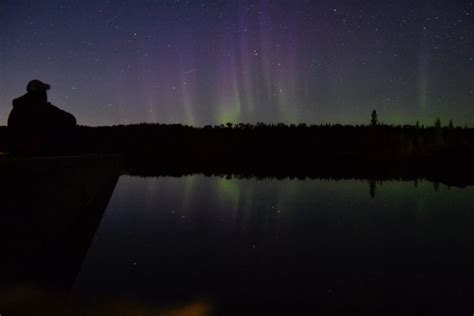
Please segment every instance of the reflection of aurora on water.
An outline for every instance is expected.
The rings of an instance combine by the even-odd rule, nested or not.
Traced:
[[[226,304],[263,303],[268,310],[278,310],[279,303],[297,303],[301,309],[308,303],[331,306],[330,296],[338,293],[338,304],[356,304],[363,310],[392,306],[386,302],[396,299],[398,306],[408,307],[423,301],[445,308],[444,303],[457,301],[462,308],[466,307],[471,277],[467,270],[470,264],[457,269],[446,269],[447,265],[459,267],[458,262],[474,263],[474,257],[469,250],[474,244],[470,231],[472,200],[469,195],[473,188],[459,189],[440,185],[437,190],[429,181],[409,182],[389,181],[377,184],[377,191],[373,199],[369,193],[369,182],[352,180],[334,181],[318,180],[230,179],[198,176],[150,178],[125,176],[121,177],[74,288],[73,297],[90,297],[100,295],[111,297],[134,297],[145,302],[182,302],[205,299],[226,311]],[[455,298],[444,295],[453,285],[459,289],[460,296]],[[360,300],[359,292],[364,292],[364,300]]]

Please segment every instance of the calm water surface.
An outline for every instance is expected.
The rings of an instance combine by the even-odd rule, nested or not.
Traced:
[[[178,304],[196,301],[206,301],[217,309],[234,304],[250,306],[261,305],[268,307],[290,304],[301,307],[313,304],[316,310],[380,311],[413,312],[424,310],[442,312],[465,311],[471,315],[474,296],[474,188],[451,188],[426,182],[388,182],[372,184],[366,181],[283,180],[231,179],[216,177],[192,176],[177,178],[145,178],[121,176],[75,282],[71,297],[90,303],[106,299],[140,302],[144,304]]]

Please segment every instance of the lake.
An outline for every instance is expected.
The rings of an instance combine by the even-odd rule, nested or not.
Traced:
[[[374,182],[359,180],[306,180],[246,179],[200,176],[146,178],[122,175],[119,179],[84,258],[68,298],[81,305],[116,304],[134,310],[152,310],[160,307],[187,306],[203,313],[237,313],[281,314],[316,312],[340,314],[380,313],[413,314],[420,312],[455,314],[459,311],[473,314],[474,284],[474,187],[456,188],[426,181],[410,182]]]

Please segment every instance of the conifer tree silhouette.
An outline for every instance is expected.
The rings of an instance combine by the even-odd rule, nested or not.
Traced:
[[[372,111],[371,118],[371,124],[372,126],[376,126],[378,123],[378,118],[376,110],[375,109]]]

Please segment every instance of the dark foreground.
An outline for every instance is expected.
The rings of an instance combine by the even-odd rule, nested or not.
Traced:
[[[0,264],[0,313],[7,315],[102,315],[106,314],[141,315],[291,315],[440,314],[472,314],[474,293],[472,226],[474,222],[470,184],[474,184],[472,131],[468,129],[331,128],[275,127],[196,129],[179,126],[144,126],[81,128],[74,137],[74,147],[65,156],[49,155],[38,156],[9,154],[0,156],[0,196],[2,203],[0,222],[3,258]],[[0,128],[0,146],[7,151],[8,135]],[[179,179],[170,177],[196,174],[214,175],[219,177],[190,176]],[[285,215],[280,215],[279,203],[286,200]]]

